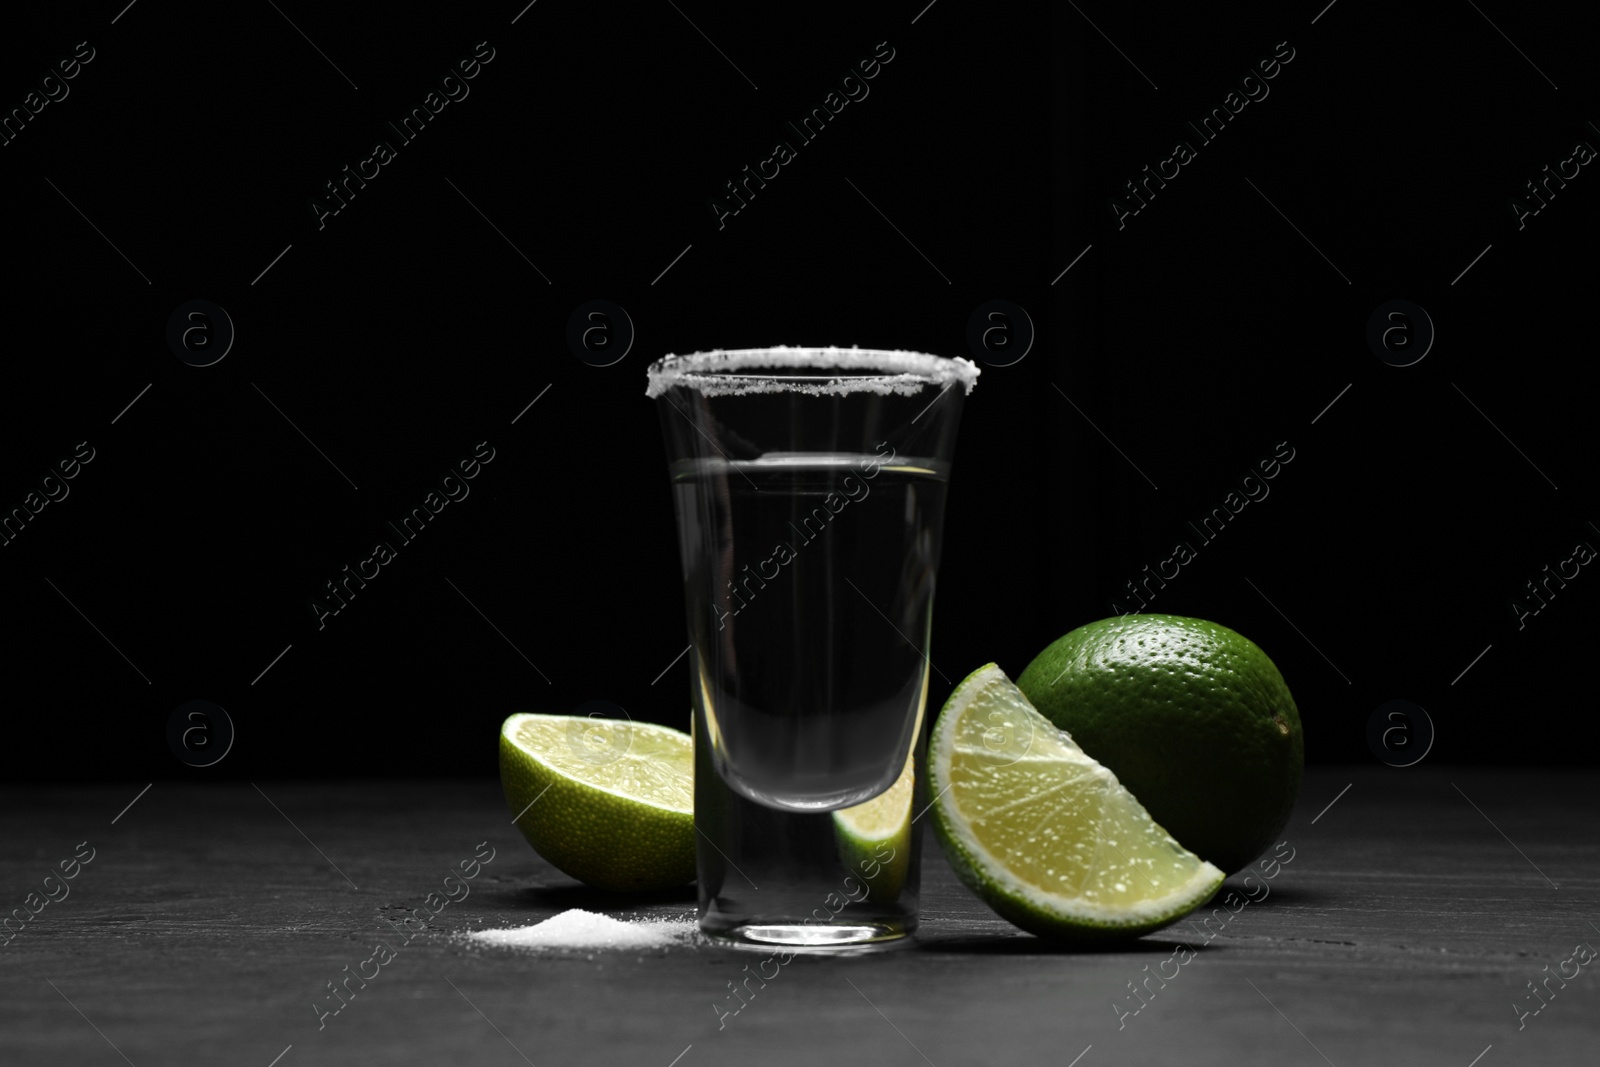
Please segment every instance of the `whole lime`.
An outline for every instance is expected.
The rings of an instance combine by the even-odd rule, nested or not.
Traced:
[[[1255,643],[1229,628],[1205,620],[1171,615],[1138,615],[1104,619],[1077,628],[1050,644],[1023,672],[1016,683],[1037,709],[1118,777],[1163,828],[1186,847],[1230,875],[1252,862],[1283,831],[1296,800],[1304,763],[1302,727],[1297,707],[1278,668]]]

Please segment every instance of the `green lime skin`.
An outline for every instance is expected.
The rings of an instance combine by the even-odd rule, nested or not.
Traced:
[[[1230,875],[1244,868],[1276,840],[1291,815],[1303,773],[1304,745],[1299,711],[1281,674],[1265,653],[1246,637],[1217,623],[1169,614],[1114,617],[1086,624],[1059,638],[1036,657],[1016,681],[1036,708],[1117,776],[1162,827],[1186,847]]]
[[[513,742],[506,729],[515,729],[515,720],[544,720],[557,724],[555,738],[563,737],[558,728],[569,722],[585,725],[592,720],[561,716],[511,715],[499,737],[499,770],[509,810],[516,814],[515,824],[536,852],[560,871],[596,889],[622,894],[666,891],[693,882],[696,872],[693,812],[622,794],[573,776]],[[667,727],[636,726],[634,744],[642,748],[650,739],[638,735],[647,729],[657,736],[678,735],[678,745],[664,745],[651,762],[654,773],[662,777],[681,776],[686,784],[691,773],[690,738]],[[614,786],[625,789],[630,782],[647,789],[650,782],[637,783],[634,775],[623,773],[628,758],[594,764],[593,770],[620,772]]]

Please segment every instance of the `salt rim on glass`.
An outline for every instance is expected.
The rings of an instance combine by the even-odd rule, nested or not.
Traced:
[[[910,396],[930,385],[946,388],[959,383],[967,394],[973,389],[981,369],[969,359],[942,357],[907,351],[832,347],[774,346],[767,348],[713,351],[661,357],[647,368],[647,398],[656,398],[674,386],[690,387],[706,397],[786,392],[817,396],[863,393]],[[854,372],[836,377],[821,377],[811,371],[833,368]],[[805,372],[802,378],[784,372]],[[861,375],[861,370],[881,373]]]

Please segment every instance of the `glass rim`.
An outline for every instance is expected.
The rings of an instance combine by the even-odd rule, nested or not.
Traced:
[[[647,398],[657,398],[673,387],[691,388],[706,396],[788,393],[835,396],[866,392],[881,394],[913,395],[929,385],[947,388],[960,383],[964,393],[970,393],[981,370],[972,360],[907,351],[828,346],[781,346],[711,351],[662,356],[647,368]],[[816,372],[831,370],[859,372],[830,376],[825,373],[788,374],[784,371]],[[742,373],[765,370],[772,373]]]

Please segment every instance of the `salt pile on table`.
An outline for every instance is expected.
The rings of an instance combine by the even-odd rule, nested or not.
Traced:
[[[643,920],[628,922],[581,909],[570,909],[537,924],[518,928],[472,932],[465,936],[481,944],[512,947],[586,949],[627,949],[664,947],[682,942],[695,928],[694,920]]]

